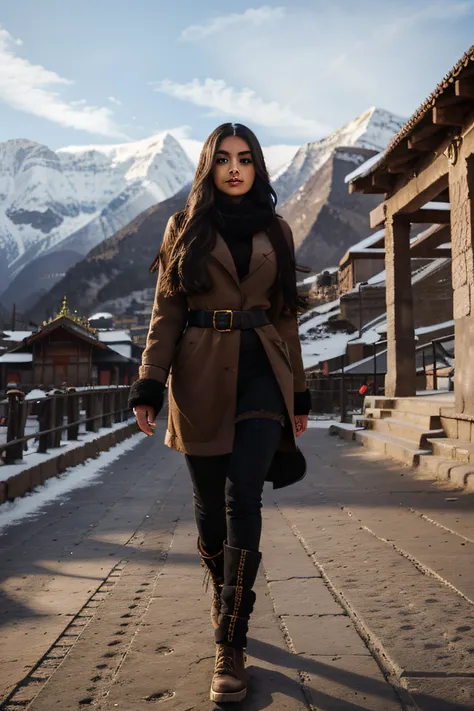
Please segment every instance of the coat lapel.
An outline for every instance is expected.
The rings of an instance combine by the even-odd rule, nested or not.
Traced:
[[[266,233],[263,231],[254,235],[252,254],[248,274],[243,278],[242,282],[240,282],[232,255],[225,241],[219,233],[217,233],[215,246],[210,254],[225,268],[239,288],[248,278],[270,259],[271,261],[274,256],[273,248]]]
[[[211,256],[215,258],[227,271],[240,289],[240,282],[232,255],[225,241],[219,233],[217,233],[215,246],[211,252]]]
[[[250,277],[255,272],[264,264],[266,263],[273,253],[273,248],[266,233],[262,231],[254,235],[253,240],[253,249],[248,273],[244,278],[243,282]]]

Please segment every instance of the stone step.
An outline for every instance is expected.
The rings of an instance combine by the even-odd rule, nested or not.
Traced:
[[[428,441],[432,449],[434,455],[466,464],[474,463],[474,444],[462,440],[456,439],[442,438],[444,439],[429,439]]]
[[[359,431],[363,431],[363,427],[357,427],[356,425],[347,423],[339,423],[341,422],[330,425],[329,430],[329,435],[338,435],[339,437],[348,441],[355,441],[355,433]]]
[[[446,406],[439,400],[435,400],[429,396],[424,397],[410,398],[399,398],[394,400],[394,405],[393,409],[397,411],[409,412],[415,414],[436,416],[439,417],[441,413],[441,409]]]
[[[421,456],[419,462],[419,470],[439,480],[449,482],[455,487],[470,490],[474,490],[474,464],[464,464],[455,460],[432,455],[430,456]]]
[[[406,421],[393,417],[378,419],[366,418],[364,423],[366,428],[375,431],[392,435],[396,437],[414,442],[421,448],[430,449],[426,439],[431,438],[445,437],[445,432],[441,429],[426,430],[427,428],[409,421]],[[396,411],[397,415],[400,414]]]
[[[420,426],[427,430],[435,430],[442,429],[441,423],[441,419],[439,415],[426,414],[414,412],[407,410],[396,409],[392,411],[392,416],[397,419],[410,422]]]
[[[424,449],[420,449],[418,445],[411,441],[385,433],[378,432],[367,430],[355,432],[355,439],[368,448],[395,459],[411,466],[418,465],[420,456],[424,454],[428,455],[431,454],[430,450]]]
[[[390,409],[376,408],[366,407],[364,411],[366,417],[374,419],[382,419],[386,417],[390,417],[392,414],[392,410]]]

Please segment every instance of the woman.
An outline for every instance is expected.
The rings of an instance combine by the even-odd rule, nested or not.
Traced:
[[[151,269],[159,268],[155,299],[139,380],[132,385],[130,400],[140,427],[147,435],[153,434],[154,420],[162,406],[164,388],[169,376],[169,416],[165,444],[184,453],[193,483],[199,554],[212,579],[214,591],[211,615],[215,630],[216,664],[211,686],[211,701],[240,701],[246,694],[244,655],[248,622],[256,598],[253,589],[260,561],[261,503],[264,480],[273,480],[276,488],[304,476],[304,460],[294,441],[306,428],[311,399],[306,389],[297,324],[298,296],[296,286],[293,239],[289,225],[275,214],[276,194],[271,187],[260,144],[251,130],[237,123],[219,126],[205,141],[186,208],[169,219],[159,255]]]

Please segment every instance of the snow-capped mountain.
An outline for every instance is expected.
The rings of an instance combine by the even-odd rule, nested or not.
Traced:
[[[280,204],[284,203],[316,173],[332,155],[335,149],[342,146],[352,146],[370,149],[379,152],[384,149],[394,134],[398,132],[406,120],[382,109],[372,107],[371,109],[325,138],[315,142],[307,143],[302,146],[288,165],[273,176],[273,184],[278,196]]]
[[[120,145],[71,147],[53,151],[46,146],[24,139],[12,140],[0,144],[0,263],[5,266],[0,274],[0,293],[4,291],[10,281],[28,264],[37,257],[65,248],[78,253],[78,260],[92,248],[127,224],[143,210],[172,196],[193,179],[194,167],[178,141],[167,132],[142,141]]]

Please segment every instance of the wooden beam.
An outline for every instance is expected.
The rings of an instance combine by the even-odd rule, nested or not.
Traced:
[[[410,222],[415,223],[440,224],[446,225],[450,223],[450,210],[442,210],[427,208],[429,209],[420,209],[410,213],[409,216]]]
[[[358,251],[353,251],[349,250],[349,255],[351,259],[356,260],[379,259],[384,260],[385,258],[385,249],[380,249],[368,248]]]
[[[434,248],[445,243],[450,242],[450,226],[446,225],[435,225],[422,232],[411,244],[412,252],[420,248]]]
[[[460,78],[455,81],[455,95],[462,98],[473,99],[474,97],[474,78]]]
[[[444,258],[450,259],[452,255],[450,248],[446,248],[442,247],[444,248],[428,249],[412,252],[411,255],[412,259],[437,259]]]
[[[382,202],[381,204],[371,211],[370,216],[370,226],[372,229],[377,227],[385,223],[386,215],[386,203]]]
[[[439,131],[439,127],[435,125],[430,122],[424,126],[416,130],[409,136],[408,141],[415,145],[419,142],[423,141]]]
[[[382,193],[388,192],[393,186],[393,181],[391,177],[385,173],[376,173],[371,175],[371,179],[372,187],[378,191]]]
[[[422,140],[418,140],[414,142],[410,139],[408,139],[408,148],[410,151],[414,151],[422,153],[430,152],[437,148],[442,139],[442,135],[432,135]],[[437,127],[437,128],[439,132],[439,127]]]
[[[454,106],[439,107],[435,106],[432,111],[432,116],[433,124],[443,126],[463,126],[465,121],[466,111],[465,107],[460,105],[452,105]]]

